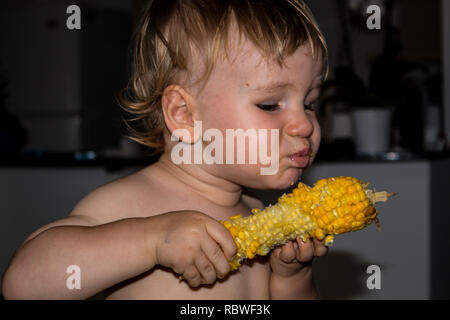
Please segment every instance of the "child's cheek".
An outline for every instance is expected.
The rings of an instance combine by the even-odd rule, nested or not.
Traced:
[[[313,149],[312,152],[313,150],[312,160],[313,160],[318,152],[320,146],[321,140],[321,128],[317,120],[314,120],[314,130],[311,139],[313,141],[311,141]]]

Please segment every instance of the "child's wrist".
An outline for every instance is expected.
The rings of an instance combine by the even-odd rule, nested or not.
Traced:
[[[144,252],[149,268],[151,268],[158,264],[159,264],[158,259],[158,253],[157,255],[158,249],[159,229],[158,224],[157,217],[148,217],[144,219],[143,236],[144,248]]]

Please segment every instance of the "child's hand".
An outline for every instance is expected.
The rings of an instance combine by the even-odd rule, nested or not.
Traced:
[[[291,241],[273,250],[270,257],[270,261],[272,272],[282,277],[289,277],[299,272],[306,267],[310,266],[312,261],[313,257],[327,255],[328,249],[324,244],[324,240],[310,239],[305,243],[299,238],[295,241]]]
[[[223,278],[229,273],[230,269],[229,262],[235,254],[237,249],[234,241],[227,229],[220,223],[212,218],[202,213],[193,211],[180,211],[164,214],[158,217],[160,221],[154,225],[157,230],[149,230],[153,234],[158,234],[155,251],[156,255],[155,259],[156,263],[170,268],[178,274],[182,275],[191,287],[195,287],[205,284],[212,284],[219,278]]]

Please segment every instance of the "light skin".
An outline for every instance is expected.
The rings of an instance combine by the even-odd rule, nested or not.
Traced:
[[[252,208],[263,208],[262,202],[247,192],[245,187],[265,189],[283,189],[297,181],[305,168],[299,168],[288,158],[292,154],[310,146],[313,159],[319,146],[320,130],[312,104],[319,96],[322,66],[319,59],[311,57],[309,45],[304,45],[286,59],[284,67],[266,62],[251,43],[244,41],[237,50],[231,51],[230,60],[219,60],[203,90],[179,84],[168,86],[163,95],[162,104],[166,126],[166,151],[157,163],[140,171],[94,190],[79,202],[69,217],[41,228],[27,238],[14,257],[3,279],[3,293],[6,298],[85,298],[104,290],[110,299],[309,299],[318,297],[312,278],[311,262],[314,256],[323,256],[328,251],[321,241],[292,241],[273,250],[269,257],[257,258],[241,267],[239,271],[230,273],[228,262],[237,251],[231,235],[217,220],[224,220],[238,213],[249,215]],[[193,133],[193,120],[202,121],[204,130],[209,128],[226,129],[279,129],[279,170],[275,175],[259,176],[261,165],[190,165],[186,164],[176,165],[170,159],[169,133],[181,128]],[[67,265],[79,264],[83,277],[81,290],[68,290],[65,286]],[[274,81],[283,82],[283,86],[271,89],[265,88]],[[178,275],[183,275],[184,281],[180,282]]]

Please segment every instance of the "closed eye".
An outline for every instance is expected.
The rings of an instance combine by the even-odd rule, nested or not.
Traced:
[[[316,105],[315,103],[311,103],[309,104],[305,104],[304,107],[306,110],[313,111],[313,113],[316,109]]]
[[[257,107],[265,111],[274,111],[278,110],[280,106],[278,105],[280,104],[256,104]]]
[[[256,104],[256,106],[262,110],[267,111],[275,111],[280,109],[280,105],[278,104]],[[309,104],[305,104],[304,107],[306,110],[314,112],[316,111],[316,103],[311,103]]]

